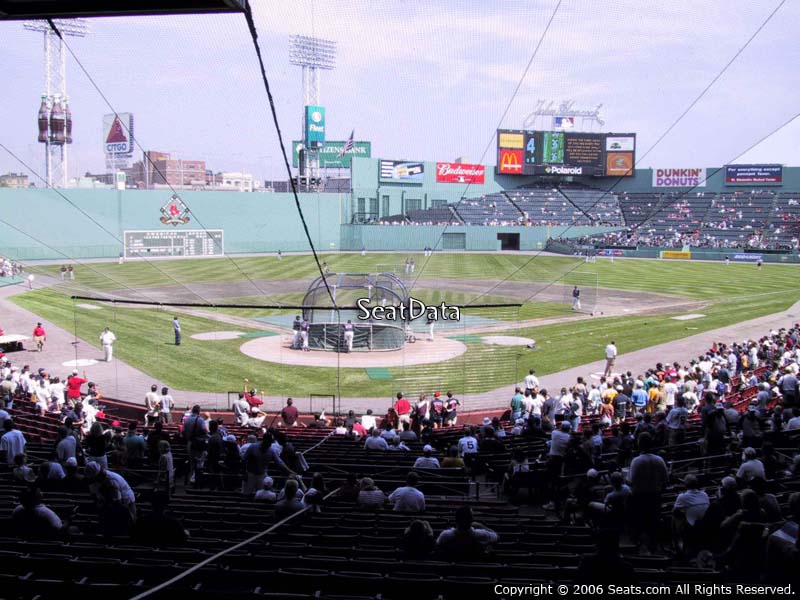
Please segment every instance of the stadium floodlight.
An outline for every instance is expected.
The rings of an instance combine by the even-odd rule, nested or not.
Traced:
[[[290,64],[302,67],[302,76],[304,107],[320,105],[320,85],[319,70],[333,70],[335,66],[336,42],[320,38],[301,35],[289,35],[290,44],[289,59]],[[305,149],[306,154],[305,171],[299,174],[306,177],[306,184],[309,189],[313,180],[320,179],[319,148],[310,147]]]
[[[291,45],[289,58],[291,64],[318,69],[331,70],[335,67],[336,42],[314,37],[298,35],[289,36]]]

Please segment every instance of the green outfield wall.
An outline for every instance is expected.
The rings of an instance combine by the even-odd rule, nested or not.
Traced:
[[[171,199],[171,191],[105,190],[64,189],[59,191],[40,189],[0,189],[0,225],[0,254],[18,260],[117,257],[122,250],[121,241],[125,230],[223,229],[224,233],[224,248],[227,253],[308,251],[308,245],[292,194],[221,192],[182,192],[181,197],[190,211],[188,223],[175,226],[162,224],[161,208]],[[319,250],[339,249],[343,201],[340,194],[302,194],[300,200],[311,237]]]

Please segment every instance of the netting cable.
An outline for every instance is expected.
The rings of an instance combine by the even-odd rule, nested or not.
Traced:
[[[316,265],[335,309],[336,301],[328,285],[301,206],[297,189],[297,182],[292,176],[291,168],[288,159],[282,132],[278,119],[274,99],[270,87],[260,46],[251,6],[249,0],[245,0],[245,6],[244,13],[258,60],[262,80],[269,102],[270,110],[276,130],[283,160],[292,189],[292,193],[299,216]]]

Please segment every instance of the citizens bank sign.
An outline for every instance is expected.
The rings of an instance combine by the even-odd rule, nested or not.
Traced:
[[[484,184],[485,180],[485,165],[460,163],[436,162],[436,181],[439,183],[455,183],[478,184]]]
[[[687,188],[702,187],[706,186],[706,168],[658,168],[653,170],[652,177],[652,187],[664,188],[669,187]]]

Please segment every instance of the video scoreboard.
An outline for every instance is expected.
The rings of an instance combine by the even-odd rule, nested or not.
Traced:
[[[497,130],[497,173],[505,175],[574,176],[634,176],[636,135],[632,133],[625,134],[553,131]]]
[[[155,257],[160,257],[164,256],[181,257],[223,256],[224,252],[224,241],[223,230],[129,230],[124,232],[124,258]]]

